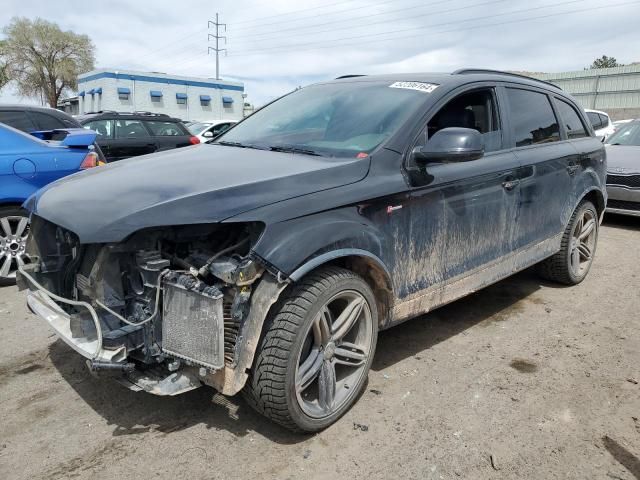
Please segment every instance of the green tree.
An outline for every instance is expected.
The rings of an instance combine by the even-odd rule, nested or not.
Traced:
[[[622,66],[622,65],[617,62],[616,58],[603,55],[602,57],[595,60],[589,68],[594,69],[608,68]]]
[[[93,69],[95,60],[94,47],[88,36],[61,30],[58,25],[39,18],[32,21],[28,19],[15,17],[3,30],[5,37],[2,54],[6,65],[5,76],[15,82],[19,95],[39,98],[55,108],[60,97],[67,89],[77,89],[77,78],[79,74]]]

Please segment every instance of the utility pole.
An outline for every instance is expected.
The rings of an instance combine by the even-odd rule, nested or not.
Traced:
[[[208,22],[208,29],[215,25],[215,35],[208,33],[208,42],[213,38],[215,39],[215,48],[211,47],[208,47],[208,54],[211,50],[215,51],[216,61],[216,79],[220,79],[219,70],[219,55],[221,51],[227,53],[227,48],[221,49],[219,43],[220,39],[224,39],[225,46],[226,44],[226,36],[220,36],[220,27],[224,27],[224,31],[226,34],[226,24],[219,23],[219,15],[217,12],[215,22],[210,20]]]

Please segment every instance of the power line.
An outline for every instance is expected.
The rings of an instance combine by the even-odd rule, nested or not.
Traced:
[[[369,9],[373,7],[384,5],[390,3],[397,3],[397,0],[385,0],[387,1],[377,2],[373,4],[368,4],[364,6],[353,7],[345,9],[326,12],[325,11],[324,15],[333,15],[338,13],[342,13],[356,10]],[[235,30],[231,24],[231,32],[235,31],[252,30],[258,28],[286,23],[291,22],[291,18],[286,20],[282,20],[264,23],[263,25],[243,27]],[[297,21],[304,20],[310,18],[317,18],[317,14],[315,15],[307,16],[300,18],[294,20]],[[449,0],[454,1],[456,0]]]
[[[266,19],[298,14],[299,13],[321,9],[325,9],[332,6],[344,4],[353,3],[355,0],[346,0],[348,1],[343,1],[325,5],[321,5],[314,7],[298,10],[286,12],[278,14],[251,19],[234,22],[234,25],[238,24],[242,24],[254,22],[261,22]],[[383,3],[388,3],[387,1]]]
[[[590,11],[612,8],[640,3],[640,0],[625,2],[581,9],[520,19],[509,20],[501,22],[472,26],[461,29],[453,29],[434,32],[432,34],[439,34],[465,31],[509,24],[519,23],[546,18],[557,17]],[[230,53],[230,57],[250,56],[267,54],[274,50],[280,49],[279,52],[285,52],[315,50],[347,46],[354,46],[361,45],[363,42],[350,43],[335,45],[329,45],[325,42],[323,45],[307,48],[289,48],[282,49],[282,46],[267,49],[255,50],[250,53],[242,53],[238,54]],[[367,44],[385,41],[383,42],[408,38],[425,37],[421,34],[413,34],[387,38],[375,38],[367,41]],[[373,35],[378,37],[382,34],[378,33],[332,40],[332,42],[348,39],[367,37]],[[574,3],[580,0],[574,0],[571,2],[566,2],[562,4]],[[396,33],[408,30],[407,29],[387,33]],[[318,42],[313,42],[308,45],[313,45]],[[477,19],[470,19],[463,22],[470,21]],[[424,26],[419,28],[423,30]]]
[[[493,4],[506,2],[511,0],[492,0],[479,3],[455,8],[429,12],[422,14],[405,17],[396,18],[389,20],[384,20],[363,24],[362,27],[368,27],[372,25],[387,23],[391,21],[398,21],[408,19],[420,18],[427,16],[431,17],[437,15]],[[305,33],[316,34],[343,29],[343,27],[332,28],[309,32],[308,29],[320,26],[345,22],[353,22],[353,18],[346,19],[333,22],[327,22],[306,27],[296,27],[288,29],[281,29],[276,32],[263,33],[259,34],[241,36],[240,38],[244,38],[256,36],[269,35],[276,35],[280,38],[282,32],[305,29]],[[389,14],[419,8],[430,7],[442,3],[451,3],[448,0],[425,4],[415,5],[390,11],[355,17],[356,20]],[[264,39],[260,37],[259,41],[268,40],[272,40],[273,38]],[[289,34],[285,34],[286,37],[292,36]]]

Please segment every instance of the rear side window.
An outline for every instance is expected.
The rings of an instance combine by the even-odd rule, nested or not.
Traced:
[[[561,99],[557,99],[557,104],[558,110],[569,139],[579,138],[588,136],[584,125],[574,107]]]
[[[608,116],[601,114],[599,114],[602,124],[603,129],[604,128],[608,127],[609,123],[610,120]]]
[[[98,136],[98,139],[109,139],[113,138],[114,122],[113,120],[96,120],[84,124],[84,128],[92,130],[96,132]]]
[[[119,119],[115,121],[115,138],[142,138],[149,137],[149,134],[140,120],[129,120]]]
[[[595,131],[596,130],[602,128],[602,118],[597,113],[593,112],[587,112],[587,115],[591,124]]]
[[[511,123],[516,143],[516,147],[520,147],[558,141],[560,137],[559,125],[554,113],[548,95],[541,93],[527,90],[512,88],[506,88],[509,105]]]
[[[154,136],[177,136],[188,135],[188,133],[183,131],[178,123],[174,122],[152,121],[147,121],[145,122]]]
[[[44,130],[52,130],[64,128],[67,126],[64,123],[55,117],[51,115],[39,112],[33,111],[29,113],[32,118],[37,124],[39,129]]]
[[[30,120],[25,111],[0,111],[0,122],[4,123],[12,127],[25,132],[31,132],[37,130],[37,128],[34,123]]]
[[[231,124],[229,123],[225,123],[223,124],[217,125],[211,129],[210,130],[214,136],[220,135],[224,132],[230,128]]]

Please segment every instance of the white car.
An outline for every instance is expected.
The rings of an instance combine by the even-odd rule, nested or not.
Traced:
[[[212,120],[210,121],[205,121],[195,122],[189,125],[188,129],[194,136],[198,137],[201,143],[205,143],[217,137],[226,131],[238,121],[234,120]]]
[[[608,114],[604,112],[595,110],[585,109],[585,111],[595,131],[597,137],[603,138],[603,139],[615,132],[615,128]]]

